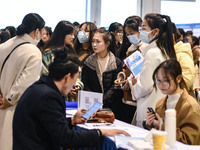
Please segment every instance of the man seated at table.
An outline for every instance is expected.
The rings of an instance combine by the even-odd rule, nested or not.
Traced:
[[[85,130],[87,129],[76,131],[71,128],[78,123],[84,123],[85,119],[81,117],[85,111],[84,109],[78,110],[74,117],[70,118],[66,118],[64,97],[63,96],[67,95],[75,83],[77,78],[79,75],[78,69],[80,62],[76,56],[67,56],[67,50],[65,49],[56,50],[54,62],[50,65],[49,70],[49,76],[43,76],[26,90],[20,99],[15,111],[13,123],[13,150],[54,150],[70,148],[92,146],[100,144],[103,136],[112,136],[122,134],[129,136],[129,134],[122,130],[114,129],[99,129]]]

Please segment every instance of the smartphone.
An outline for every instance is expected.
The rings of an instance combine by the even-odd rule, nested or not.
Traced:
[[[101,107],[102,103],[98,102],[96,103],[88,110],[86,112],[82,117],[86,119],[88,119]]]
[[[154,112],[153,108],[149,107],[146,109],[149,109],[147,110],[153,114],[155,114],[155,110]]]
[[[148,111],[155,115],[155,119],[157,120],[157,118],[155,114],[155,110],[154,112],[153,108],[149,107],[148,108],[147,107]]]
[[[123,88],[126,82],[125,82],[121,84],[121,90]]]

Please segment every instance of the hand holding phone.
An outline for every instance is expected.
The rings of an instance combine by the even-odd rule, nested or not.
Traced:
[[[153,108],[149,107],[147,108],[149,112],[155,115],[155,119],[157,120],[157,118],[155,114],[155,110],[154,112]]]
[[[125,81],[124,83],[123,83],[119,86],[121,86],[121,90],[123,88],[126,83]]]
[[[87,120],[99,109],[102,104],[98,102],[96,103],[87,111],[86,112],[82,117],[86,119]]]
[[[149,109],[147,110],[153,114],[155,114],[155,110],[154,112],[153,108],[149,107],[146,109]]]

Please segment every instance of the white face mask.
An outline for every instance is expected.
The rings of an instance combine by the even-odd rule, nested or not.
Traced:
[[[36,45],[40,42],[40,40],[34,39],[35,46]]]
[[[38,31],[37,38],[36,36],[34,40],[35,44],[36,45],[39,43],[40,39],[40,31]]]
[[[80,43],[84,43],[89,41],[89,34],[85,32],[79,31],[77,36]]]
[[[140,33],[140,38],[142,42],[149,44],[155,36],[155,34],[153,37],[149,38],[148,35],[154,30],[148,31],[141,30]]]
[[[127,36],[128,39],[130,43],[134,45],[138,45],[139,44],[141,40],[138,38],[137,34],[135,34]]]

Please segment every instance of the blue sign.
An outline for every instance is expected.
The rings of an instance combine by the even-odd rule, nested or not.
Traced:
[[[200,23],[193,23],[189,24],[176,24],[177,28],[183,28],[185,32],[188,31],[193,31],[193,35],[198,37],[199,35],[200,37]]]

